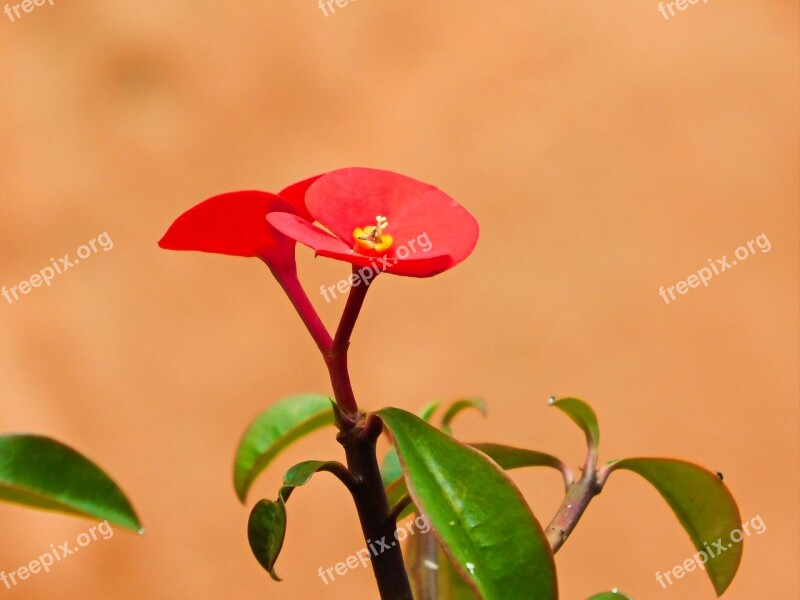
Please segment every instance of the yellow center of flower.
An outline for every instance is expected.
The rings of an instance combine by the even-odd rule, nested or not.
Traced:
[[[355,249],[361,251],[365,251],[369,253],[382,253],[388,250],[393,244],[393,237],[384,233],[384,230],[389,226],[386,217],[380,216],[376,216],[376,224],[362,228],[356,228],[353,233],[356,243]]]

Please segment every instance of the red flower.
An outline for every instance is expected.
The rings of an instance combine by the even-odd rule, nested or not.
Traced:
[[[358,266],[371,265],[379,270],[400,275],[423,277],[435,275],[453,267],[468,257],[477,243],[478,225],[474,218],[450,197],[435,187],[393,172],[362,168],[348,168],[331,172],[288,188],[294,192],[293,200],[297,202],[302,190],[304,206],[310,217],[294,211],[273,211],[268,214],[268,222],[288,237],[314,249],[316,254],[342,260]],[[315,220],[329,230],[333,235],[311,223]]]
[[[355,421],[358,411],[346,371],[346,348],[367,289],[366,284],[358,288],[358,293],[349,297],[335,338],[331,336],[311,303],[298,279],[295,260],[295,243],[300,242],[314,249],[316,254],[334,258],[370,270],[370,275],[361,274],[365,283],[383,271],[405,276],[426,277],[440,273],[460,263],[473,251],[478,239],[478,224],[466,210],[437,188],[396,173],[366,168],[347,168],[295,183],[277,194],[257,191],[232,192],[207,199],[178,217],[158,243],[161,248],[176,250],[191,250],[262,259],[268,266],[294,306],[324,356],[330,372],[336,398],[342,413]],[[332,233],[315,226],[315,220]]]
[[[310,246],[317,254],[345,261],[361,267],[372,266],[376,271],[416,277],[432,276],[455,266],[469,255],[477,244],[478,226],[474,218],[450,197],[435,187],[396,173],[367,168],[347,168],[310,178],[287,187],[276,195],[259,191],[232,192],[213,197],[188,210],[174,222],[159,243],[162,248],[176,250],[191,250],[247,257],[258,257],[265,261],[278,276],[294,272],[294,241]],[[334,234],[312,225],[315,220]]]

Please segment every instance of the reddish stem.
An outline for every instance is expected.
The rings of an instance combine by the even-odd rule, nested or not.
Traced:
[[[278,269],[267,263],[274,276],[286,293],[313,339],[320,350],[324,354],[329,350],[333,342],[330,334],[311,303],[297,276],[296,266],[293,262]]]
[[[322,352],[328,368],[336,401],[341,411],[345,426],[353,428],[360,418],[359,411],[351,383],[347,363],[347,354],[352,334],[369,288],[369,282],[363,282],[362,285],[351,287],[341,319],[334,338],[327,351]]]

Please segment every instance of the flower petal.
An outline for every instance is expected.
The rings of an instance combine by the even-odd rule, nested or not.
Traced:
[[[396,244],[404,244],[426,234],[434,249],[446,248],[451,260],[449,268],[464,260],[473,250],[477,242],[479,232],[477,223],[470,213],[438,188],[394,172],[365,168],[347,168],[330,172],[320,177],[309,186],[305,196],[305,205],[314,218],[348,244],[352,241],[354,228],[374,225],[377,215],[388,218],[388,233],[393,236]]]
[[[361,254],[348,247],[343,241],[293,214],[274,212],[266,216],[269,223],[283,234],[313,249],[317,255],[344,261],[360,267],[370,267],[376,271],[415,277],[429,277],[445,271],[452,266],[452,259],[446,248],[433,249],[426,253],[409,254],[409,258],[401,259],[392,253],[397,249],[392,247],[391,252],[381,257],[374,257]]]
[[[259,191],[238,191],[212,197],[190,209],[176,219],[158,244],[163,249],[198,251],[236,256],[261,258],[270,265],[277,266],[294,260],[294,241],[282,235],[268,224],[265,217],[271,211],[293,211],[290,203],[276,195]]]
[[[308,211],[305,205],[305,195],[310,185],[320,178],[322,175],[317,175],[293,184],[285,188],[278,193],[279,196],[290,203],[294,209],[294,213],[307,220],[312,222],[315,220]]]
[[[273,212],[267,215],[267,220],[273,227],[286,236],[313,249],[318,253],[322,251],[337,253],[347,253],[352,251],[343,241],[336,237],[315,226],[307,220],[301,218],[294,214],[283,212]],[[361,256],[364,260],[368,261],[367,257]]]

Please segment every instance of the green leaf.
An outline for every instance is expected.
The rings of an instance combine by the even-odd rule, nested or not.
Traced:
[[[285,537],[287,518],[284,499],[280,498],[275,502],[265,499],[258,502],[252,510],[248,522],[248,540],[252,551],[259,563],[270,575],[276,581],[282,581],[275,572],[274,567],[283,545]]]
[[[297,440],[310,433],[334,422],[334,415],[329,397],[317,394],[304,394],[286,398],[275,404],[258,416],[246,431],[237,450],[234,465],[234,486],[238,497],[242,503],[246,502],[247,495],[254,481],[281,451]]]
[[[402,477],[402,469],[395,450],[391,447],[385,456],[381,466],[382,479],[385,487]],[[420,412],[420,416],[424,421],[429,421],[440,404],[438,400],[425,406]]]
[[[485,600],[511,600],[535,598],[545,600],[558,598],[554,561],[549,545],[539,525],[519,492],[504,472],[482,453],[453,439],[412,414],[396,408],[385,408],[378,412],[391,433],[403,467],[409,491],[417,507],[429,518],[437,537],[467,581]]]
[[[434,401],[424,407],[420,412],[420,417],[424,420],[429,422],[441,403],[441,401]]]
[[[610,471],[624,469],[639,474],[654,486],[671,508],[690,537],[697,551],[707,556],[708,560],[704,566],[719,597],[728,588],[738,569],[742,555],[742,542],[734,543],[731,539],[731,532],[738,529],[742,522],[736,502],[727,488],[716,474],[688,462],[668,459],[636,458],[622,460],[610,466]],[[712,545],[720,540],[725,548],[724,552]],[[717,556],[708,557],[706,543]]]
[[[288,500],[291,493],[295,488],[303,486],[309,483],[314,474],[320,471],[328,470],[339,463],[328,461],[305,461],[294,466],[285,473],[283,481],[284,485],[279,492],[284,501]]]
[[[626,595],[616,590],[612,590],[612,591],[599,594],[593,596],[588,600],[634,600]]]
[[[597,449],[599,445],[600,437],[598,421],[595,412],[588,403],[576,398],[565,398],[558,400],[551,398],[550,404],[563,412],[568,416],[582,429],[586,436],[587,444],[590,449]]]
[[[444,414],[441,424],[441,430],[448,434],[452,434],[451,424],[453,420],[457,415],[465,410],[472,409],[476,409],[486,416],[487,412],[487,408],[484,399],[477,397],[473,397],[460,400],[453,403]]]
[[[537,451],[490,443],[479,443],[470,445],[492,458],[503,470],[510,470],[519,468],[544,466],[553,468],[561,472],[565,479],[565,483],[568,487],[572,482],[573,475],[569,468],[558,458],[549,454]]]
[[[490,443],[469,444],[488,456],[497,463],[502,469],[507,470],[528,467],[548,466],[559,470],[563,475],[566,487],[572,483],[573,475],[569,468],[557,457],[541,452]],[[406,485],[402,475],[387,485],[387,494],[389,501],[392,506],[408,493]],[[401,517],[406,516],[414,511],[413,505],[401,513]]]
[[[266,570],[275,581],[282,581],[275,572],[274,567],[283,545],[285,537],[287,521],[287,515],[285,505],[294,489],[307,484],[315,473],[337,467],[339,463],[324,461],[305,461],[294,466],[285,473],[283,483],[276,501],[264,499],[258,502],[252,509],[248,523],[248,540],[252,551],[261,566]]]
[[[402,468],[399,459],[395,450],[392,447],[386,454],[382,462],[381,469],[382,480],[385,487],[396,481],[402,477]]]
[[[103,520],[133,531],[140,531],[142,526],[130,502],[114,481],[97,465],[70,447],[47,437],[32,435],[0,435],[0,500],[40,509]]]

